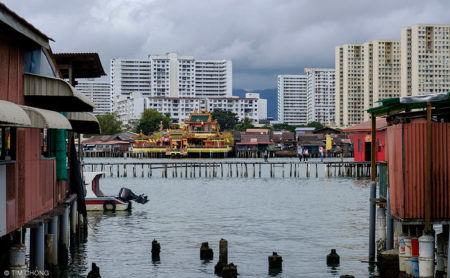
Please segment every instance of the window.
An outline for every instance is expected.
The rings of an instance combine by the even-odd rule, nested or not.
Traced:
[[[16,130],[15,128],[7,127],[1,127],[0,130],[0,161],[8,161],[15,160],[16,152]]]
[[[377,139],[378,143],[377,145],[378,147],[378,152],[381,152],[381,147],[382,147],[381,143],[381,139],[379,138]]]
[[[41,155],[44,157],[55,157],[56,155],[56,137],[55,130],[43,129],[42,128],[41,137]]]
[[[30,50],[25,52],[24,57],[24,72],[37,74],[51,77],[55,77],[55,74],[47,57],[44,52],[40,49],[36,49],[34,50]]]

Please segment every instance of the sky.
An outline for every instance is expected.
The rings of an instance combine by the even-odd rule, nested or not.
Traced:
[[[305,67],[334,67],[334,46],[349,43],[359,43],[379,39],[400,39],[401,27],[421,23],[450,24],[450,0],[379,0],[375,1],[357,0],[153,0],[74,0],[70,1],[56,0],[0,0],[10,8],[55,41],[51,43],[53,52],[98,52],[108,76],[111,58],[133,58],[144,59],[150,54],[162,54],[175,51],[181,55],[193,56],[197,59],[228,59],[233,61],[233,88],[254,89],[276,88],[278,74],[302,74]]]

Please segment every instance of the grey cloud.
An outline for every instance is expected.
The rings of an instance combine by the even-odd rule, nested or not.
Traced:
[[[52,46],[55,52],[86,51],[97,51],[101,56],[105,69],[109,71],[109,62],[111,58],[144,58],[149,54],[156,54],[175,51],[181,54],[207,59],[229,59],[233,60],[234,80],[234,88],[276,88],[276,75],[286,73],[302,73],[304,67],[334,67],[334,46],[346,43],[362,43],[366,41],[378,39],[399,39],[401,27],[419,23],[450,23],[448,17],[450,7],[447,1],[402,1],[364,1],[360,0],[342,1],[331,0],[315,1],[263,0],[226,0],[218,1],[196,0],[156,0],[152,1],[136,0],[90,0],[68,1],[48,0],[44,1],[12,0],[4,3],[56,41]]]

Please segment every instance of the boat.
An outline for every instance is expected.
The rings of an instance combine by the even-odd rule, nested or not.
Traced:
[[[104,174],[104,172],[83,172],[84,177],[86,193],[85,197],[86,207],[87,211],[122,211],[131,210],[132,206],[131,200],[138,203],[144,204],[148,202],[148,197],[143,194],[139,195],[134,194],[130,189],[126,188],[121,188],[119,192],[118,196],[105,196],[100,188],[100,179]]]

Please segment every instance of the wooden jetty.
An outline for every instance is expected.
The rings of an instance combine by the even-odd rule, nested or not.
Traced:
[[[371,167],[370,162],[317,162],[313,161],[297,162],[272,162],[230,161],[174,162],[140,162],[88,162],[83,164],[83,171],[104,172],[106,176],[113,177],[152,177],[156,175],[166,178],[170,176],[173,178],[187,178],[208,177],[212,178],[219,177],[268,177],[273,178],[277,176],[285,178],[303,177],[310,178],[312,172],[315,177],[319,177],[319,166],[324,173],[324,177],[338,176],[359,178],[360,177],[371,177]],[[128,173],[131,169],[132,173]]]

